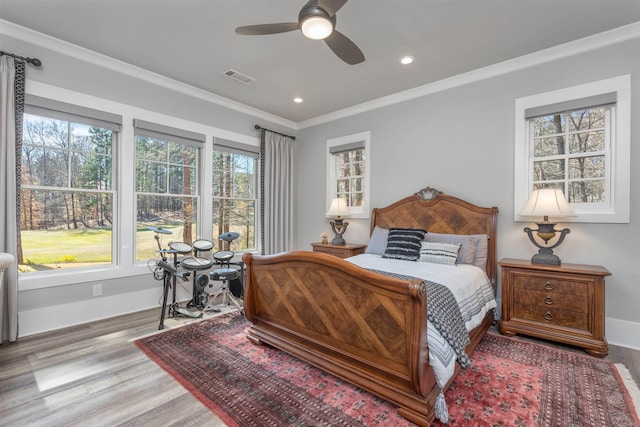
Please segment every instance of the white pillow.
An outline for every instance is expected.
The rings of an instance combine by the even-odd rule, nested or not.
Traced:
[[[455,244],[431,242],[422,241],[421,245],[419,261],[424,262],[438,263],[441,264],[455,265],[461,246],[461,244]]]

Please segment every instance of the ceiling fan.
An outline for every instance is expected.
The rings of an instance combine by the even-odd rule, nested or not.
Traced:
[[[361,50],[347,37],[335,29],[336,19],[336,13],[348,0],[309,0],[302,8],[299,13],[298,22],[278,23],[243,26],[235,29],[236,33],[242,35],[264,35],[288,32],[300,29],[306,37],[316,40],[324,40],[330,49],[341,59],[348,64],[353,65],[363,62],[365,58]]]

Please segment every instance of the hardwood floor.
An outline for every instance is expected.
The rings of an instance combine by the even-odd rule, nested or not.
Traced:
[[[16,343],[0,344],[0,425],[15,426],[225,426],[222,422],[171,377],[143,354],[130,340],[157,331],[159,311],[156,309],[20,339]]]
[[[222,422],[166,373],[140,351],[130,340],[157,331],[159,310],[155,309],[20,339],[15,343],[0,344],[0,425],[13,426],[200,426],[225,426]],[[640,384],[640,351],[611,346],[607,360],[626,364],[637,384]],[[582,350],[565,347],[574,351]]]

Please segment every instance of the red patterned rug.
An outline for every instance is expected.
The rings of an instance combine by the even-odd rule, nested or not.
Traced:
[[[202,321],[137,340],[136,345],[230,426],[407,426],[414,425],[396,415],[394,406],[372,395],[270,347],[254,345],[246,337],[247,321],[240,314]],[[446,393],[450,426],[640,426],[632,400],[616,368],[612,363],[577,353],[569,352],[488,333],[472,356],[473,366],[459,375]]]

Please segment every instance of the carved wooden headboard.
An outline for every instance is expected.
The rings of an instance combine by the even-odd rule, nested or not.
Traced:
[[[495,289],[497,282],[496,240],[498,207],[481,207],[455,197],[447,195],[437,190],[428,187],[410,196],[402,199],[386,207],[372,209],[371,233],[376,225],[383,228],[400,227],[420,228],[431,232],[438,233],[469,235],[474,234],[488,234],[488,253],[486,271]]]

